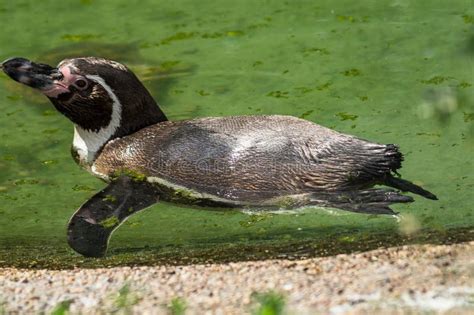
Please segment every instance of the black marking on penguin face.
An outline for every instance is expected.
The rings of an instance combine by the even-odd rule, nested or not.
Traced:
[[[49,97],[55,108],[67,117],[73,122],[85,130],[96,132],[108,126],[111,120],[113,108],[113,101],[104,87],[100,84],[85,77],[84,77],[68,87],[69,92],[62,93],[54,97]]]

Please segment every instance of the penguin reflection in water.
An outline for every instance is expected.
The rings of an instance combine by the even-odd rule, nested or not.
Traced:
[[[305,120],[289,116],[246,116],[201,118],[181,121],[169,121],[146,89],[129,69],[120,63],[95,57],[66,59],[55,68],[48,65],[35,63],[23,58],[12,58],[2,64],[3,71],[14,80],[39,90],[48,97],[56,109],[72,121],[74,125],[72,153],[76,162],[95,176],[108,182],[108,186],[82,205],[71,218],[68,228],[68,242],[74,250],[86,256],[100,257],[105,254],[111,233],[129,216],[161,200],[208,207],[240,208],[251,207],[265,208],[298,207],[308,205],[337,208],[354,212],[376,214],[396,214],[389,208],[389,204],[412,202],[413,198],[398,191],[408,191],[436,201],[436,196],[411,182],[391,175],[401,167],[402,155],[395,144],[378,144],[340,133]],[[397,189],[371,188],[375,185],[385,185]]]

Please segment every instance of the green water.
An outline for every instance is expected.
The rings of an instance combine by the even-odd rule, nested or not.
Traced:
[[[436,202],[417,197],[414,204],[394,206],[406,218],[399,222],[391,217],[356,214],[336,210],[306,209],[296,213],[256,215],[235,211],[221,212],[161,203],[132,217],[115,233],[106,259],[85,259],[73,253],[65,243],[65,229],[68,219],[77,208],[105,184],[77,167],[68,153],[73,134],[71,123],[55,111],[44,97],[0,74],[0,266],[57,267],[243,260],[273,257],[303,257],[348,252],[415,242],[447,243],[474,239],[474,61],[474,1],[456,1],[209,1],[4,1],[0,1],[0,59],[17,56],[55,64],[63,58],[93,55],[119,60],[130,66],[145,83],[170,119],[247,114],[284,114],[302,117],[329,127],[381,143],[398,143],[405,154],[402,175],[436,193],[440,200]]]

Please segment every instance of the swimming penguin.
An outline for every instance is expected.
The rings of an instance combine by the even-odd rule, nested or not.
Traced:
[[[39,90],[48,97],[56,109],[74,123],[72,154],[76,162],[95,176],[109,182],[108,186],[82,205],[71,218],[68,227],[68,242],[74,250],[86,256],[100,257],[105,254],[111,233],[129,216],[161,200],[210,207],[245,208],[293,208],[308,205],[337,208],[354,212],[376,214],[396,214],[389,208],[389,204],[412,202],[413,198],[398,191],[411,192],[433,200],[437,199],[435,195],[408,181],[393,175],[400,168],[403,158],[396,145],[375,143],[337,132],[305,120],[289,116],[271,115],[199,118],[181,121],[169,121],[144,86],[127,67],[117,62],[95,57],[65,59],[56,67],[32,62],[23,58],[12,58],[2,63],[3,71],[14,80]],[[385,185],[397,189],[371,188],[375,185]]]

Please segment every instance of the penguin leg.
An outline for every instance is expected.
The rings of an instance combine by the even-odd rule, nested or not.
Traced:
[[[145,181],[141,181],[122,175],[110,183],[106,188],[99,192],[82,205],[73,215],[70,220],[68,226],[68,244],[77,252],[88,257],[101,257],[105,255],[110,237],[113,231],[131,215],[152,205],[158,201],[159,191],[151,184]]]

